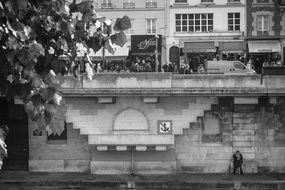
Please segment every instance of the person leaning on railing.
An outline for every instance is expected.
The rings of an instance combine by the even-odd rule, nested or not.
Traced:
[[[4,125],[0,125],[0,170],[1,170],[3,163],[4,157],[7,157],[8,156],[7,151],[7,145],[5,143],[6,136],[8,135],[9,129],[7,125],[3,124]]]

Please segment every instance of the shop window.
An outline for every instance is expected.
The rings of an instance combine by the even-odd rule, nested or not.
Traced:
[[[229,0],[226,2],[231,3],[241,2],[239,1],[241,0]]]
[[[175,0],[175,3],[187,3],[187,0]]]
[[[269,3],[269,0],[256,0],[257,3]]]
[[[213,3],[215,1],[213,0],[201,0],[201,3]]]
[[[240,13],[228,13],[228,31],[240,31]]]
[[[146,33],[151,34],[152,33],[156,33],[157,32],[156,27],[156,25],[157,19],[146,19]]]
[[[104,8],[112,8],[112,5],[111,0],[102,0],[101,6],[102,10]]]
[[[48,144],[66,144],[67,142],[67,124],[68,123],[64,122],[64,128],[63,132],[59,135],[58,134],[54,134],[48,135],[47,140],[48,140]]]
[[[210,14],[204,13],[202,14],[176,14],[175,18],[176,20],[176,32],[209,32],[213,31],[213,14]]]
[[[257,18],[257,31],[262,32],[270,31],[269,30],[269,15],[258,15]]]

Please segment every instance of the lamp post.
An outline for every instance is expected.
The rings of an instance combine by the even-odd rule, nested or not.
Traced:
[[[158,58],[158,44],[159,36],[156,34],[155,33],[156,42],[155,57],[155,71],[158,72],[158,67],[159,63]]]

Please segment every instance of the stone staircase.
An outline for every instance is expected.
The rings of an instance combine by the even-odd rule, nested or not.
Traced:
[[[218,141],[220,137],[221,146],[226,146],[224,147],[232,146],[232,155],[238,150],[241,152],[244,158],[245,167],[244,170],[245,173],[257,173],[256,150],[256,130],[257,128],[256,119],[259,109],[258,104],[236,104],[230,109],[227,108],[223,110],[223,116],[220,115],[223,108],[220,100],[219,104],[213,104],[210,110],[205,110],[203,116],[197,116],[197,122],[191,122],[189,128],[183,128],[183,134],[186,135],[192,134],[194,132],[203,130],[202,122],[203,118],[221,118],[222,125],[221,134],[218,138]],[[204,143],[202,136],[201,138],[201,143]],[[214,141],[211,142],[215,143]]]
[[[233,114],[233,153],[238,150],[241,152],[244,158],[245,167],[244,169],[246,173],[255,173],[257,172],[256,151],[256,128],[255,119],[257,114],[256,111],[258,109],[254,109],[258,106],[257,105],[238,105],[237,108]],[[244,109],[243,110],[239,109],[239,108],[243,107]]]

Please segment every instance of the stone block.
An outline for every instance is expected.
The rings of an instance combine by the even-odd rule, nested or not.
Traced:
[[[166,151],[167,147],[165,146],[155,146],[155,151]]]
[[[147,149],[147,147],[145,146],[136,146],[135,149],[137,151],[146,151]]]
[[[236,130],[255,130],[257,127],[257,125],[253,123],[247,124],[249,123],[234,123],[233,125],[233,129]]]
[[[234,134],[233,139],[233,141],[240,141],[247,142],[251,142],[255,141],[255,137],[253,136],[235,136]]]
[[[91,160],[90,165],[91,174],[108,174],[112,175],[117,174],[127,174],[131,173],[131,162],[129,161],[92,161]]]
[[[149,104],[153,104],[158,103],[158,97],[143,97],[143,102]]]
[[[255,122],[255,118],[233,118],[233,123],[236,124],[254,124]]]
[[[234,97],[234,104],[258,104],[258,97]]]
[[[233,135],[238,136],[254,136],[255,134],[255,130],[234,130],[233,133]]]
[[[255,117],[255,113],[251,113],[241,112],[234,112],[233,115],[234,118],[241,118],[239,117],[243,118],[247,118],[245,117],[250,118],[251,118]]]
[[[155,174],[175,174],[176,172],[176,161],[166,161],[146,162],[142,161],[144,162],[135,162],[135,172],[138,174],[148,175]]]
[[[108,146],[97,146],[97,151],[107,151],[108,150]]]
[[[64,160],[29,160],[29,171],[32,172],[64,172]]]
[[[115,97],[98,97],[98,103],[103,104],[111,104],[115,103],[116,99]]]
[[[257,173],[257,162],[253,160],[244,160],[244,173]]]
[[[64,160],[64,172],[80,172],[89,173],[90,171],[90,161],[88,160]]]
[[[235,104],[234,107],[234,111],[237,112],[258,112],[259,110],[259,105],[257,104]]]
[[[233,141],[233,146],[236,147],[251,147],[255,145],[255,143],[253,142],[248,141],[248,142],[237,141]]]
[[[127,146],[116,146],[116,151],[127,151]]]

